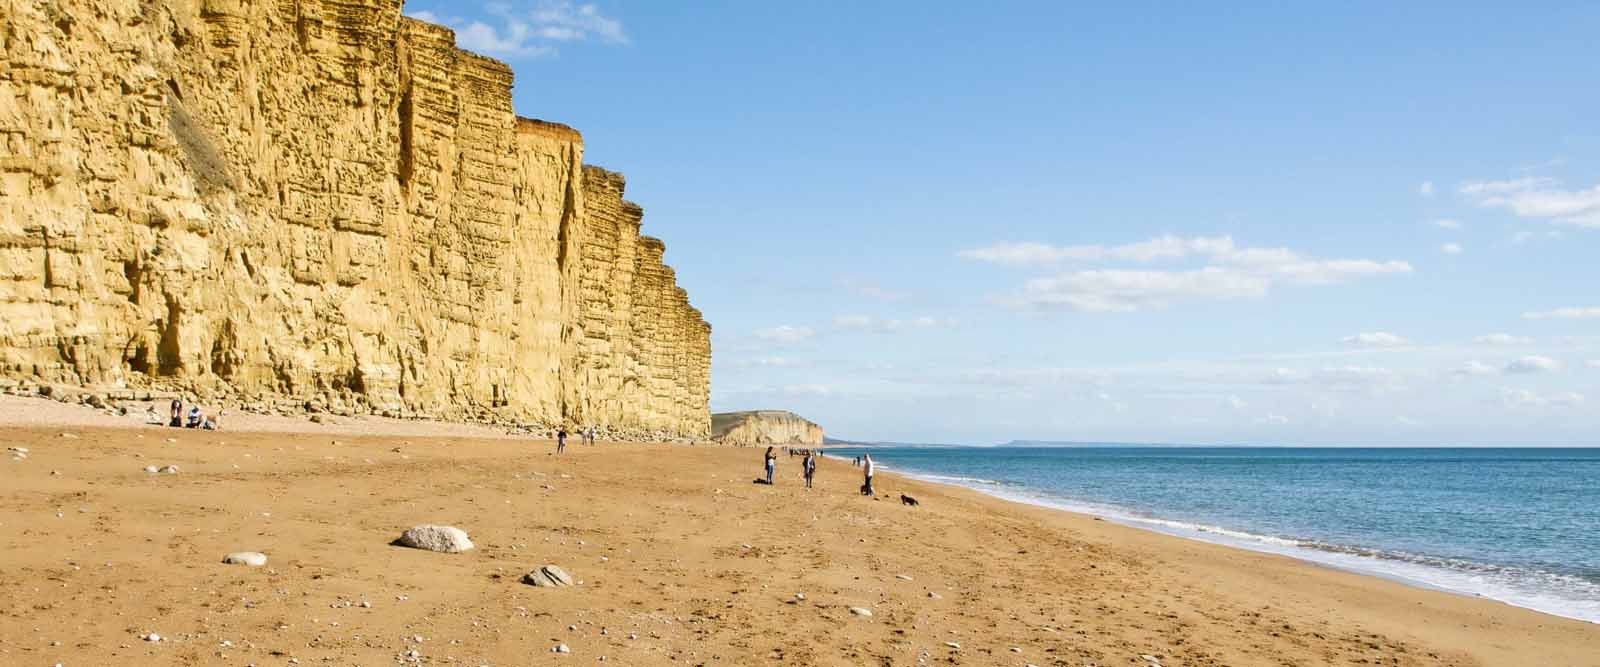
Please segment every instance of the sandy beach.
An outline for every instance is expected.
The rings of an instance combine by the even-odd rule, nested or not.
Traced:
[[[1007,502],[962,489],[882,475],[879,500],[857,496],[858,472],[845,463],[824,460],[814,490],[801,488],[799,459],[780,458],[777,486],[758,485],[760,450],[692,445],[574,444],[559,458],[548,441],[509,437],[487,428],[376,420],[319,425],[296,419],[239,417],[220,433],[170,429],[43,400],[0,396],[0,446],[27,450],[0,460],[0,665],[528,665],[532,664],[711,665],[1600,665],[1600,626],[1306,564],[1295,560],[1160,535],[1069,513]],[[470,533],[475,550],[442,554],[390,545],[405,528],[422,523],[452,524]],[[582,583],[569,588],[537,588],[518,582],[524,572],[557,564]],[[234,551],[260,551],[270,560],[259,569],[220,562]],[[151,466],[177,465],[175,474],[148,474]],[[920,499],[919,508],[900,505],[900,492]]]

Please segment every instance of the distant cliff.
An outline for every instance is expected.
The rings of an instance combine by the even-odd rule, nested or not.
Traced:
[[[823,445],[824,433],[821,427],[791,412],[770,410],[712,414],[712,438],[720,442],[742,445],[769,445],[778,444]]]
[[[4,2],[0,60],[0,376],[95,386],[176,388],[259,407],[314,405],[330,411],[599,426],[620,434],[702,437],[709,434],[709,326],[677,286],[660,241],[638,234],[643,210],[623,198],[623,176],[582,165],[583,138],[569,127],[514,116],[508,66],[455,48],[451,30],[401,16],[401,0],[56,0]]]

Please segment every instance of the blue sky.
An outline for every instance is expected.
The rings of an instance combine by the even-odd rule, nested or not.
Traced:
[[[1179,8],[1169,3],[888,3],[408,2],[406,11],[457,27],[459,44],[513,64],[517,113],[571,124],[585,133],[587,161],[627,173],[630,198],[646,208],[644,231],[664,239],[681,283],[714,326],[713,409],[792,408],[843,438],[988,444],[1013,438],[1268,444],[1600,444],[1600,85],[1600,4],[1358,3]]]

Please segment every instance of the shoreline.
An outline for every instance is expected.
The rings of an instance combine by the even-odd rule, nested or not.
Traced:
[[[1418,589],[1455,595],[1466,599],[1485,600],[1562,619],[1600,625],[1600,616],[1586,617],[1581,609],[1562,613],[1537,603],[1516,599],[1533,595],[1528,593],[1484,592],[1446,583],[1430,582],[1428,575],[1462,578],[1471,576],[1436,565],[1358,553],[1354,550],[1382,552],[1373,548],[1346,545],[1350,552],[1317,549],[1301,540],[1254,533],[1154,516],[1142,516],[1113,504],[1097,507],[1082,501],[1054,497],[1045,491],[1016,486],[1016,492],[1007,492],[998,481],[956,477],[933,472],[897,468],[878,463],[886,473],[898,474],[927,483],[969,490],[997,500],[1111,522],[1132,529],[1173,538],[1291,558],[1310,565],[1359,576],[1370,577]],[[850,457],[833,456],[849,465]],[[1383,569],[1386,563],[1393,569]]]
[[[561,457],[545,439],[409,435],[376,428],[352,437],[301,421],[302,432],[191,431],[158,427],[25,425],[30,415],[0,408],[3,445],[31,450],[24,460],[0,460],[12,485],[0,491],[0,664],[301,664],[563,664],[568,660],[625,664],[980,665],[1051,666],[1361,664],[1412,665],[1595,665],[1600,632],[1593,624],[1323,567],[1286,557],[1176,537],[884,471],[878,501],[854,494],[860,473],[846,462],[823,458],[815,490],[801,488],[798,463],[780,456],[777,486],[758,485],[760,449],[658,444],[572,444]],[[477,548],[461,554],[437,554],[391,545],[401,530],[420,523],[453,524],[468,532]],[[517,580],[543,564],[558,564],[582,583],[569,589],[536,589]],[[243,549],[268,555],[261,569],[220,564],[222,555]],[[178,465],[176,474],[146,474],[144,466]],[[921,500],[917,508],[895,502],[901,492]]]

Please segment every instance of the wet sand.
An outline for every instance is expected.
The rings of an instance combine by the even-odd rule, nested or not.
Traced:
[[[289,418],[237,418],[221,433],[168,429],[37,399],[0,397],[0,447],[28,448],[27,458],[0,457],[0,665],[506,665],[573,664],[688,665],[1600,665],[1600,627],[1478,599],[1425,590],[1273,556],[1151,533],[1079,515],[993,499],[969,490],[880,475],[878,501],[857,496],[858,471],[840,461],[822,460],[815,490],[801,488],[798,459],[780,458],[776,487],[751,484],[761,473],[761,450],[706,446],[569,443],[566,456],[552,456],[553,443],[506,436],[490,428],[347,419],[329,427]],[[403,528],[438,522],[466,529],[478,548],[457,555],[391,546]],[[535,588],[518,582],[522,574],[546,563],[562,566],[582,583],[569,588]],[[222,556],[242,549],[268,554],[266,567],[223,565]],[[146,474],[145,465],[178,465],[177,474]],[[915,509],[898,503],[900,492],[922,501]]]

